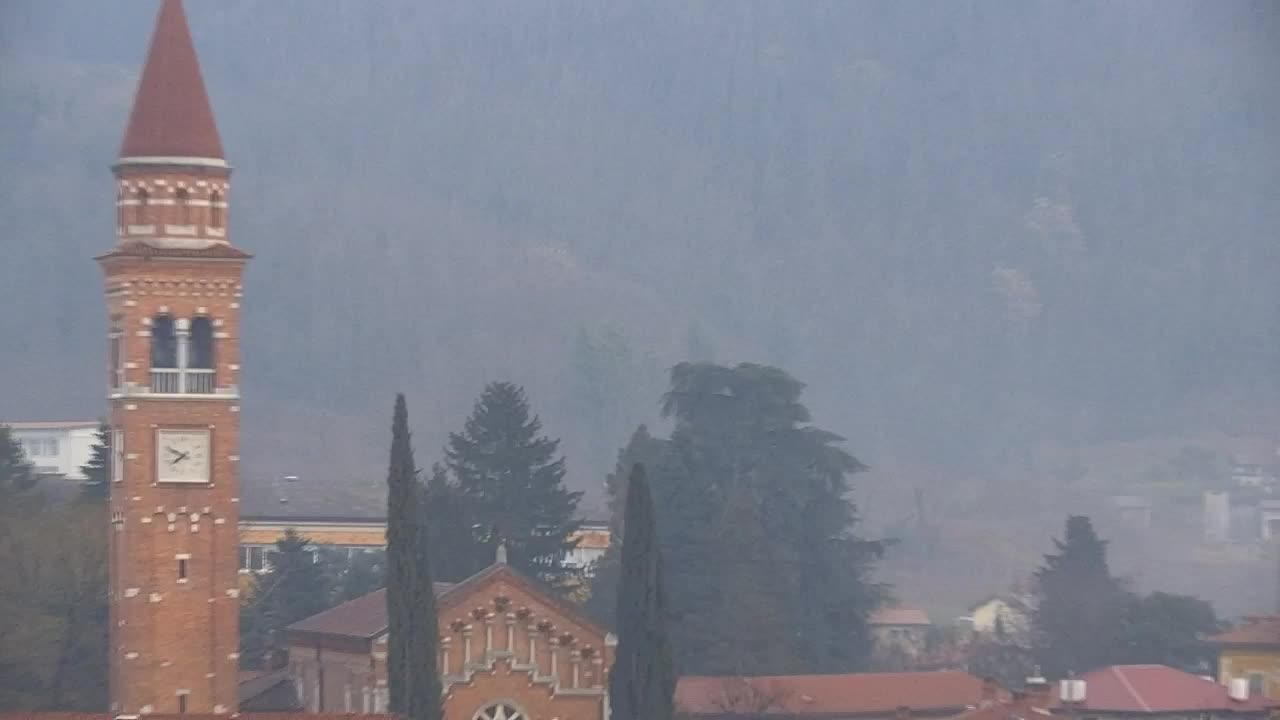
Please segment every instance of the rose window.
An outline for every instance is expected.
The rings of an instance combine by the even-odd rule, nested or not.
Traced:
[[[478,711],[474,716],[473,720],[528,720],[528,716],[522,711],[510,704],[502,702],[498,702],[485,707]]]

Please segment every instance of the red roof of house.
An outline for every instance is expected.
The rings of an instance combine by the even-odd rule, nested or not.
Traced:
[[[121,157],[191,157],[223,159],[223,150],[189,30],[181,0],[163,0],[121,148]]]
[[[1210,637],[1209,642],[1220,645],[1280,646],[1280,615],[1248,617],[1244,624],[1232,630]]]
[[[1263,696],[1255,694],[1245,701],[1238,701],[1230,698],[1226,687],[1214,681],[1162,665],[1119,665],[1097,669],[1080,677],[1086,682],[1085,701],[1078,706],[1081,711],[1132,713],[1236,712],[1257,713],[1264,712],[1276,704]],[[1060,703],[1055,700],[1055,707],[1061,707]]]
[[[906,607],[883,607],[872,612],[868,620],[871,625],[931,625],[930,620],[924,611],[916,608]]]
[[[785,715],[872,715],[893,714],[898,707],[908,707],[916,714],[956,714],[980,703],[983,697],[984,680],[967,673],[955,671],[754,677],[748,678],[691,676],[679,678],[674,701],[679,712],[690,715],[723,715],[746,712]]]

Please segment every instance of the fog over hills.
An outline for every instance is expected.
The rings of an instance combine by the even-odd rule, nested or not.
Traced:
[[[775,363],[809,384],[805,402],[874,472],[857,479],[870,525],[887,531],[900,516],[920,511],[910,492],[921,488],[932,513],[982,525],[988,492],[1028,502],[1024,521],[1042,545],[1070,504],[1106,495],[1119,480],[1093,467],[1063,496],[1063,456],[1149,438],[1275,437],[1280,285],[1280,6],[1269,2],[634,2],[190,2],[188,12],[229,159],[234,166],[231,237],[257,257],[249,267],[243,332],[245,473],[257,477],[295,473],[314,483],[381,482],[394,391],[407,391],[420,464],[435,460],[446,432],[459,426],[484,382],[504,378],[525,385],[550,434],[564,438],[571,483],[595,492],[635,424],[655,421],[667,367],[684,358]],[[44,418],[101,414],[105,334],[96,255],[113,243],[110,173],[152,21],[152,4],[51,1],[0,6],[0,116],[0,283],[9,306],[0,315],[0,417]]]

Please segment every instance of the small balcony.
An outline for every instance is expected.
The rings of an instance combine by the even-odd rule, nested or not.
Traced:
[[[209,369],[152,368],[150,390],[154,394],[215,394],[216,390],[215,370]]]

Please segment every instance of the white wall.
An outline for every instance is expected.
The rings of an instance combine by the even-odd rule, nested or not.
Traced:
[[[83,480],[84,476],[80,469],[91,458],[93,445],[96,439],[97,423],[69,423],[61,425],[50,423],[12,423],[10,427],[12,436],[21,444],[28,460],[41,472],[57,473],[73,480]]]

